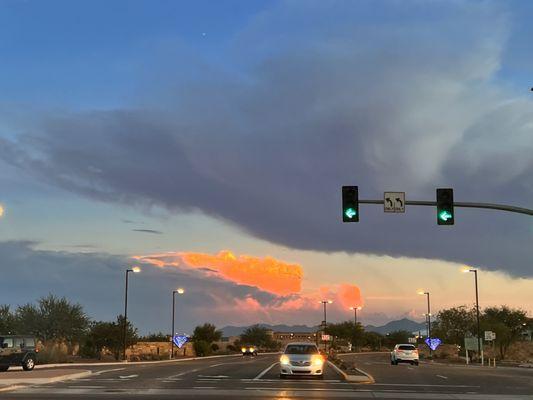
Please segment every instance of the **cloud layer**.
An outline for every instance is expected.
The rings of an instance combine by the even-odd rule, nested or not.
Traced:
[[[504,12],[490,3],[436,3],[387,4],[375,8],[364,2],[283,2],[250,21],[228,46],[237,74],[182,49],[179,45],[168,44],[168,54],[184,54],[174,69],[168,68],[144,94],[147,100],[137,108],[79,113],[51,113],[31,126],[17,129],[18,135],[0,135],[0,158],[56,186],[103,201],[162,206],[175,213],[196,210],[228,222],[257,237],[298,249],[357,252],[447,259],[530,276],[532,226],[527,217],[472,210],[458,210],[454,228],[436,227],[434,210],[409,208],[405,216],[386,215],[376,206],[362,207],[360,224],[340,223],[340,187],[344,184],[359,184],[361,198],[380,198],[384,190],[405,190],[409,199],[434,199],[436,187],[454,186],[456,200],[498,202],[527,206],[533,195],[533,136],[533,102],[500,88],[496,78],[509,26]],[[180,77],[181,69],[196,70],[195,77],[184,82]],[[167,61],[164,56],[156,61],[162,66]]]

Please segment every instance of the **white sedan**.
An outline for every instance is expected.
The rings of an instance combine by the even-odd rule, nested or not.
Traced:
[[[410,344],[397,344],[391,353],[391,365],[397,365],[402,362],[410,363],[414,365],[419,365],[419,354],[417,349],[414,345]]]

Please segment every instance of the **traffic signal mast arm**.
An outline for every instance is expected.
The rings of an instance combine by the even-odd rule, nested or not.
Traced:
[[[486,203],[466,202],[453,202],[454,207],[470,208],[487,209],[499,210],[511,212],[524,214],[528,215],[533,216],[533,209],[530,209],[507,205]],[[429,206],[436,207],[438,202],[434,201],[412,201],[406,200],[404,205]],[[378,204],[383,205],[385,200],[363,200],[359,199],[359,204]]]

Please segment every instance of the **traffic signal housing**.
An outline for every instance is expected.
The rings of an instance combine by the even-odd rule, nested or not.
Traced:
[[[342,186],[342,212],[343,222],[359,222],[359,209],[358,190],[358,186]]]
[[[453,189],[449,188],[439,188],[436,190],[437,200],[437,221],[438,225],[454,225],[454,208],[453,193]]]

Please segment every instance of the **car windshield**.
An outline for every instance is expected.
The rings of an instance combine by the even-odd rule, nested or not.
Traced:
[[[312,345],[288,345],[285,351],[285,354],[298,354],[302,355],[309,354],[317,354],[318,350],[316,346]]]
[[[411,345],[402,345],[397,348],[400,350],[415,350],[415,347]]]

